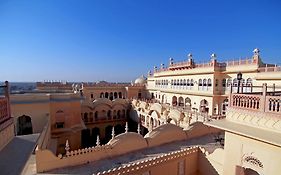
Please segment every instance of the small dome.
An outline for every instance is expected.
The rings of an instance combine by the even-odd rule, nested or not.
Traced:
[[[142,85],[146,84],[146,79],[142,74],[142,76],[136,79],[134,83],[137,84],[141,84]]]

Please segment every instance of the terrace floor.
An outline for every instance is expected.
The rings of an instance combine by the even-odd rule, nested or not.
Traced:
[[[7,175],[14,175],[21,174],[24,168],[26,163],[34,149],[36,143],[39,136],[39,134],[30,134],[32,135],[15,136],[11,142],[3,148],[0,152],[0,174]]]

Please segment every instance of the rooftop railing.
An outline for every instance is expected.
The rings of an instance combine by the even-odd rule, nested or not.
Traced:
[[[258,71],[261,72],[280,72],[281,70],[281,66],[271,66],[269,67],[265,66],[265,67],[258,68]]]
[[[276,88],[280,89],[280,86],[279,88],[274,86],[268,86],[264,83],[263,86],[254,86],[251,88],[258,88],[263,90],[259,92],[257,91],[256,91],[252,93],[231,93],[230,96],[230,104],[229,104],[231,107],[238,108],[255,111],[272,113],[281,115],[281,91],[275,91]],[[268,90],[271,89],[270,91]]]
[[[213,67],[224,68],[230,66],[248,65],[256,64],[258,63],[254,62],[252,58],[244,58],[246,59],[242,59],[236,60],[223,62],[221,63],[217,62],[213,63],[212,61],[203,63],[192,63],[191,65],[191,62],[187,60],[183,61],[175,62],[167,67],[157,69],[156,68],[154,72],[156,73],[168,71],[177,69],[190,68],[198,68]]]

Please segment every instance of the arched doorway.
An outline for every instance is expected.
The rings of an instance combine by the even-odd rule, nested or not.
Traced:
[[[174,96],[172,98],[172,106],[177,106],[177,98],[178,97]]]
[[[120,98],[122,98],[122,93],[120,91],[118,94],[119,99]]]
[[[117,99],[118,97],[117,92],[114,92],[114,99]]]
[[[91,144],[90,129],[84,129],[83,131],[82,129],[81,136],[81,144],[82,148],[90,147],[91,145]]]
[[[119,109],[117,112],[117,119],[120,119],[121,117],[121,111]]]
[[[112,119],[112,114],[111,110],[108,110],[107,115],[107,119],[110,120]]]
[[[110,92],[109,99],[112,100],[113,100],[113,94],[114,93]]]
[[[108,92],[105,92],[105,98],[108,98],[109,96]]]
[[[108,143],[108,141],[110,141],[112,137],[111,133],[112,135],[112,128],[114,128],[110,125],[108,125],[105,129],[105,137],[103,141],[104,144]]]
[[[17,123],[17,135],[22,135],[33,134],[33,131],[31,117],[29,116],[23,115],[19,117],[18,116]]]
[[[184,101],[183,97],[179,97],[178,102],[178,106],[183,107],[184,107]]]
[[[185,100],[185,107],[187,110],[191,110],[191,99],[188,97],[186,97]]]
[[[208,113],[209,111],[208,103],[207,100],[203,99],[202,101],[201,99],[200,106],[200,112],[203,113]]]
[[[119,124],[114,127],[115,131],[115,135],[117,135],[125,132],[125,128],[124,130],[125,126],[124,128],[121,124]]]
[[[221,115],[224,116],[226,115],[226,111],[228,106],[228,99],[225,99],[222,104],[222,106]]]
[[[103,92],[100,94],[100,98],[104,98],[104,93]]]

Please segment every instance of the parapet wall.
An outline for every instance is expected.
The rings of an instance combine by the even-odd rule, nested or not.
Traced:
[[[7,121],[6,124],[9,124],[4,127],[5,128],[0,129],[0,150],[1,150],[13,139],[14,135],[14,127],[13,120],[11,117],[10,121],[12,122]]]
[[[183,168],[188,167],[189,168],[185,168],[185,174],[188,175],[196,174],[197,170],[197,166],[198,152],[199,148],[197,147],[193,147],[185,149],[178,151],[172,152],[170,153],[145,160],[130,164],[116,168],[108,170],[103,172],[97,173],[97,175],[117,175],[115,174],[123,175],[128,174],[141,175],[147,173],[145,172],[150,172],[151,175],[158,175],[156,174],[167,175],[174,174],[179,168],[178,169],[178,164],[179,162],[183,162]]]
[[[37,146],[36,155],[37,172],[44,172],[59,168],[74,166],[80,165],[99,160],[106,159],[114,157],[139,150],[161,145],[165,143],[188,139],[193,138],[197,136],[202,136],[207,134],[211,132],[217,132],[220,130],[210,130],[208,126],[206,126],[202,124],[193,125],[195,126],[189,130],[183,130],[179,127],[171,124],[162,125],[155,129],[156,131],[154,134],[148,134],[144,139],[141,135],[134,133],[124,133],[117,136],[105,145],[70,151],[68,151],[66,155],[61,155],[55,156],[50,150],[46,149],[41,149]],[[157,132],[157,130],[167,130],[166,132],[172,129],[174,135],[168,138],[162,138],[163,136],[160,132]],[[160,137],[163,139],[167,139],[169,142],[159,142]],[[128,147],[126,144],[130,141],[132,141],[132,146]],[[196,130],[201,130],[200,134],[196,134]],[[176,137],[182,134],[186,135],[183,137]],[[155,144],[148,144],[152,142]],[[137,144],[139,146],[133,146]],[[125,147],[127,149],[121,149]],[[173,128],[177,127],[178,129]]]

